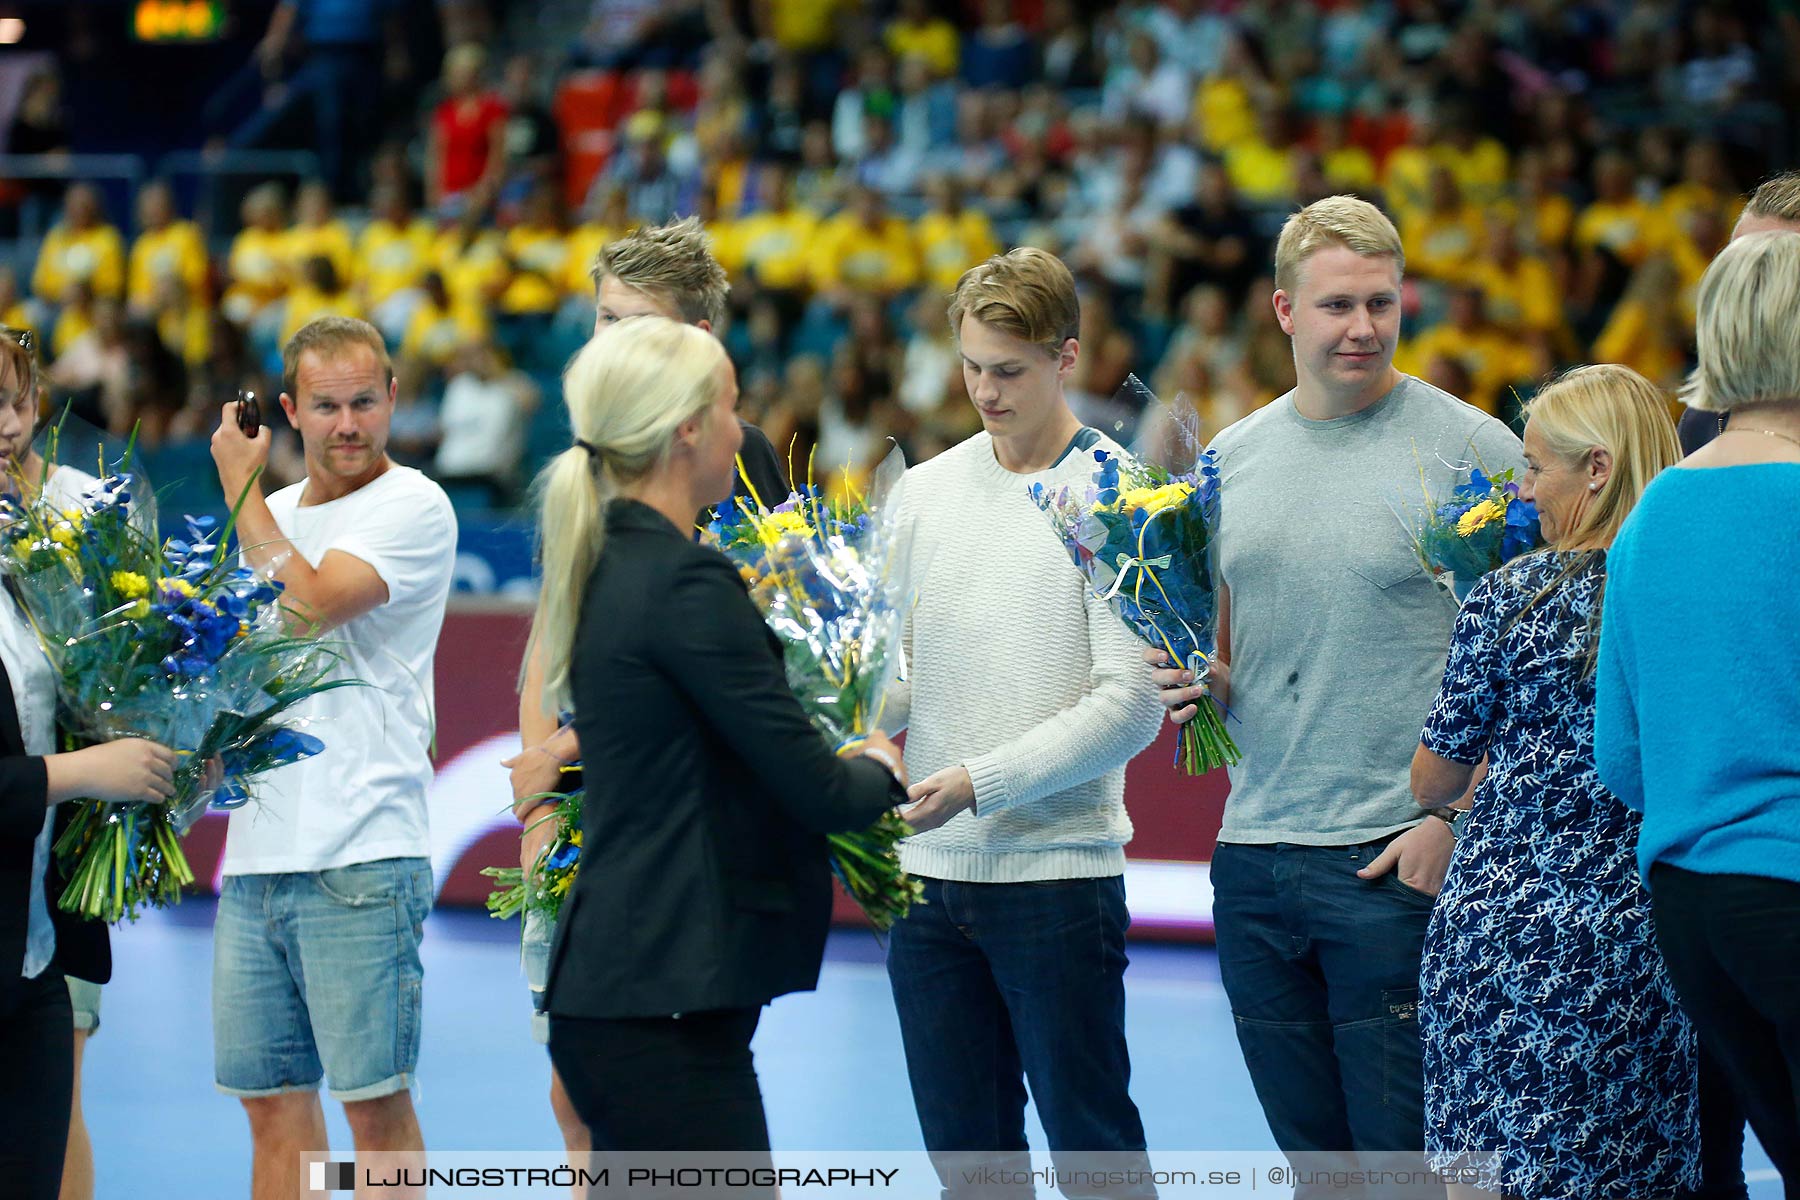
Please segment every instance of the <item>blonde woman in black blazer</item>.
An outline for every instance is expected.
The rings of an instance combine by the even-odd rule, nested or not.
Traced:
[[[768,1136],[749,1045],[764,1003],[816,985],[830,911],[830,879],[824,834],[864,827],[906,798],[900,756],[886,736],[874,735],[858,757],[840,759],[810,725],[785,682],[781,652],[726,558],[692,541],[692,514],[729,495],[739,441],[733,369],[715,338],[661,317],[640,317],[605,328],[575,358],[564,379],[576,445],[548,465],[541,481],[544,584],[531,652],[542,651],[548,707],[574,710],[586,784],[581,869],[565,906],[552,952],[547,998],[551,1057],[599,1150],[725,1150],[767,1154]]]

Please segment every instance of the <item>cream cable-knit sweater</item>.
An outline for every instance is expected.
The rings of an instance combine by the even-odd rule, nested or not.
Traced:
[[[1031,483],[1085,489],[1094,468],[1092,451],[1075,450],[1048,471],[1016,475],[1000,466],[985,431],[907,472],[898,504],[908,574],[918,597],[905,632],[909,680],[890,691],[881,724],[890,731],[906,728],[905,762],[914,782],[959,762],[968,769],[975,787],[976,808],[901,844],[901,861],[908,873],[970,882],[1013,882],[1110,876],[1121,873],[1132,828],[1123,803],[1125,764],[1154,739],[1163,713],[1137,640],[1105,604],[1093,598],[1047,520],[1027,494]]]

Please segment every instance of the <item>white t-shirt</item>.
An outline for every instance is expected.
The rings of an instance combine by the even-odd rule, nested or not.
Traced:
[[[278,527],[315,568],[332,549],[350,554],[373,567],[389,588],[387,603],[325,634],[326,641],[343,657],[335,671],[371,686],[340,688],[317,695],[290,711],[326,744],[322,754],[263,774],[255,783],[256,799],[230,816],[223,866],[226,875],[310,872],[396,857],[426,857],[429,853],[426,793],[434,772],[428,754],[434,722],[433,676],[435,651],[451,586],[457,539],[456,517],[442,489],[415,469],[393,466],[371,483],[333,502],[301,507],[302,483],[280,490],[267,500]]]

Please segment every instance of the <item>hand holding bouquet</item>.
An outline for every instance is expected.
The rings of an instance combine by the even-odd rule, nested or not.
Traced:
[[[841,754],[853,753],[878,725],[882,697],[900,661],[901,610],[893,594],[895,535],[890,497],[905,467],[897,449],[878,467],[868,492],[831,499],[810,483],[769,510],[760,497],[719,514],[706,529],[709,537],[738,567],[768,625],[783,643],[788,682],[812,721]],[[898,842],[912,831],[892,810],[865,832],[829,836],[833,871],[879,932],[886,930],[919,900],[923,887],[899,868]]]
[[[1191,409],[1166,406],[1132,375],[1124,386],[1141,408],[1160,463],[1149,456],[1120,455],[1103,448],[1092,451],[1095,466],[1090,484],[1081,489],[1032,487],[1030,495],[1047,517],[1095,596],[1107,602],[1132,631],[1204,682],[1216,647],[1216,599],[1211,570],[1211,547],[1218,514],[1219,472],[1212,455],[1199,446],[1196,416]],[[1192,776],[1238,762],[1240,756],[1215,702],[1201,702],[1194,717],[1181,727],[1177,762]]]

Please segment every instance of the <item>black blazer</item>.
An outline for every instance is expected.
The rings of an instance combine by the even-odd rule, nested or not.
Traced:
[[[47,773],[43,757],[27,756],[9,677],[0,662],[0,973],[9,981],[22,973],[29,919],[29,906],[35,840],[43,824],[47,794]],[[53,854],[42,885],[56,933],[56,953],[51,969],[99,984],[110,980],[110,948],[106,926],[61,911],[56,904],[65,884]]]
[[[756,426],[739,418],[739,424],[743,436],[739,454],[744,466],[743,474],[734,478],[733,496],[748,496],[743,476],[747,475],[762,502],[772,508],[787,498],[790,488],[781,458],[766,435]]]
[[[608,508],[606,543],[587,587],[571,662],[573,702],[586,784],[581,867],[563,909],[551,956],[546,1008],[554,1017],[623,1018],[761,1005],[776,996],[816,986],[830,914],[832,889],[824,833],[863,829],[906,796],[888,771],[871,759],[838,759],[787,688],[780,645],[763,623],[734,567],[718,551],[697,545],[657,512],[635,501],[617,500]]]

